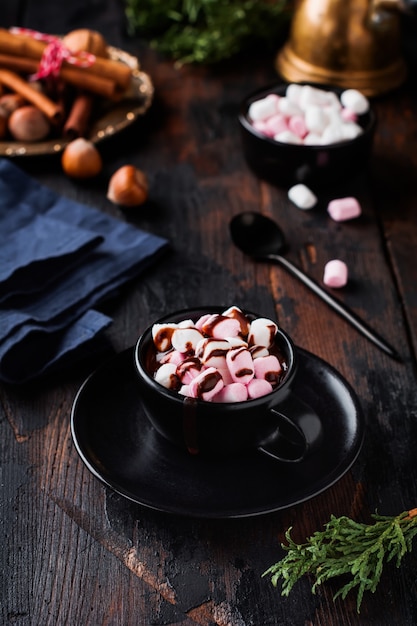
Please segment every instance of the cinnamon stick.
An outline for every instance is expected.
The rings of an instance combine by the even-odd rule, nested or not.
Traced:
[[[85,93],[79,93],[75,98],[73,102],[67,119],[63,129],[63,134],[65,138],[72,140],[79,137],[84,137],[90,121],[94,102],[94,99],[91,94]]]
[[[118,88],[114,81],[98,75],[85,73],[82,69],[74,66],[62,67],[60,76],[66,82],[74,86],[83,90],[90,91],[96,94],[112,100],[116,100],[120,98],[122,93]],[[32,74],[36,72],[38,68],[38,61],[35,59],[21,57],[0,53],[0,67],[17,72],[22,72],[28,74]]]
[[[1,84],[7,87],[12,91],[20,95],[44,113],[44,114],[52,123],[57,124],[62,120],[62,109],[60,105],[54,102],[45,95],[32,88],[28,82],[27,82],[14,72],[4,69],[0,69],[0,84]]]

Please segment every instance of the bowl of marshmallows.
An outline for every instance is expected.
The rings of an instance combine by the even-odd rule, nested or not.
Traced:
[[[368,100],[360,91],[310,83],[277,84],[257,91],[243,99],[239,114],[239,121],[244,152],[249,166],[260,177],[272,183],[288,187],[302,182],[315,188],[331,187],[356,175],[367,166],[371,150],[376,120]]]

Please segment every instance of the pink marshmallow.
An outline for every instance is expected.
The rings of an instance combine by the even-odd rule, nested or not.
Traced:
[[[249,322],[246,316],[242,311],[242,310],[235,306],[233,306],[223,312],[224,316],[232,318],[238,320],[240,324],[240,330],[241,334],[247,336],[249,329]]]
[[[263,134],[267,136],[272,137],[275,133],[272,132],[269,127],[267,123],[267,120],[255,120],[252,125],[254,129]]]
[[[308,130],[305,122],[303,116],[296,115],[291,117],[288,121],[288,129],[301,138],[304,138],[307,134]]]
[[[195,357],[188,357],[178,364],[176,370],[176,374],[183,384],[186,385],[190,383],[201,371],[202,365],[199,359]]]
[[[224,387],[224,383],[220,373],[215,368],[211,367],[201,371],[188,385],[188,389],[190,397],[198,398],[204,400],[209,401]]]
[[[329,202],[328,207],[328,212],[331,218],[336,221],[344,221],[352,219],[358,217],[361,213],[361,207],[357,199],[353,197],[345,197],[343,198],[335,199]]]
[[[246,385],[254,376],[253,360],[249,350],[243,347],[238,347],[228,351],[226,355],[226,360],[229,371],[234,382],[240,382]]]
[[[282,369],[281,365],[279,361],[275,355],[267,355],[269,356],[260,357],[254,360],[254,365],[255,377],[258,379],[263,379],[269,382],[272,386],[276,386],[279,382],[280,376]]]
[[[239,402],[247,400],[248,396],[248,391],[246,385],[241,383],[235,382],[230,384],[225,385],[220,391],[213,399],[214,402]]]
[[[184,353],[183,353],[173,349],[168,352],[164,353],[160,361],[162,363],[173,363],[177,365],[185,359],[186,357]]]
[[[227,337],[233,337],[238,335],[240,331],[240,325],[239,320],[219,314],[213,314],[205,321],[202,327],[203,332],[210,337],[213,337],[217,339],[224,339]]]
[[[330,261],[325,265],[324,272],[323,281],[327,286],[331,287],[338,288],[342,287],[346,285],[348,280],[348,269],[346,264],[340,260],[336,259]]]
[[[202,315],[195,323],[195,328],[196,328],[201,331],[204,323],[211,315],[210,313]]]
[[[266,133],[270,136],[274,136],[282,132],[287,130],[289,127],[286,120],[285,116],[282,114],[278,114],[268,118],[265,122],[265,129]]]
[[[266,395],[272,391],[273,389],[272,385],[265,379],[257,379],[255,378],[249,382],[247,386],[247,390],[248,398],[251,399],[257,398]]]
[[[344,107],[341,111],[341,116],[343,120],[356,122],[358,118],[358,115],[353,111],[349,109],[345,108]]]

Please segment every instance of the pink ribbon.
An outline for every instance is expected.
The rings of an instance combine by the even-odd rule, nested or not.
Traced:
[[[18,27],[14,27],[9,30],[13,34],[27,35],[44,42],[48,44],[44,50],[40,61],[38,70],[35,75],[30,76],[31,80],[36,80],[51,77],[55,79],[59,77],[61,68],[64,61],[72,65],[85,68],[93,65],[96,59],[96,56],[86,51],[72,52],[66,47],[58,37],[42,33],[34,30]]]

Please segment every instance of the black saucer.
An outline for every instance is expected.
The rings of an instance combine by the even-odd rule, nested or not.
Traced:
[[[89,470],[108,487],[136,503],[165,512],[203,518],[233,518],[260,515],[289,507],[314,497],[332,485],[344,475],[356,460],[363,442],[365,423],[357,397],[349,385],[333,367],[310,353],[299,348],[299,365],[293,387],[294,391],[321,419],[322,439],[314,451],[300,463],[285,463],[274,460],[256,450],[244,456],[216,460],[192,456],[172,446],[155,431],[143,412],[133,362],[133,349],[129,349],[117,355],[91,375],[83,384],[74,401],[71,418],[71,432],[76,449]]]

